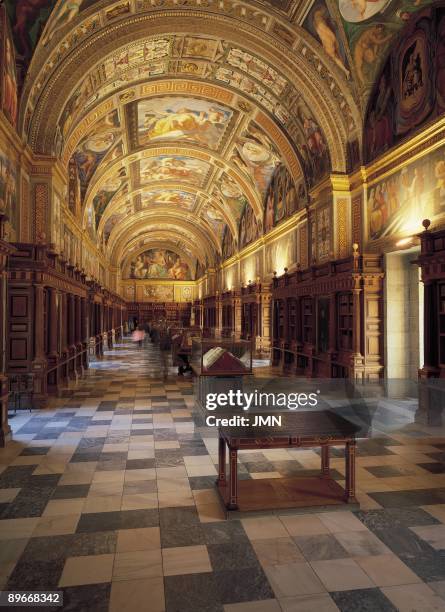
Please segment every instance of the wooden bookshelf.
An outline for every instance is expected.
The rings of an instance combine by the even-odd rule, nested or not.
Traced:
[[[302,307],[303,329],[303,340],[305,343],[312,344],[313,342],[314,320],[314,302],[312,298],[306,297],[302,299]]]
[[[344,292],[338,294],[337,300],[338,314],[338,348],[341,350],[352,350],[353,320],[353,299],[352,292]]]

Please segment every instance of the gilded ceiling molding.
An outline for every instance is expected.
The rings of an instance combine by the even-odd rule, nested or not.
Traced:
[[[126,250],[133,252],[140,247],[143,248],[151,248],[151,243],[163,244],[168,246],[173,245],[180,250],[185,248],[189,249],[196,259],[205,265],[206,255],[191,238],[177,233],[170,233],[167,235],[161,230],[158,231],[153,231],[135,236],[126,246]]]
[[[31,116],[29,110],[26,115],[31,122],[29,141],[35,150],[52,150],[55,138],[54,127],[66,100],[87,69],[117,47],[146,35],[148,23],[151,35],[195,31],[198,18],[200,25],[200,33],[224,38],[248,48],[266,61],[280,66],[280,70],[297,87],[325,133],[331,154],[334,170],[346,171],[346,141],[351,132],[358,129],[360,113],[350,90],[351,85],[319,56],[319,65],[324,71],[318,70],[303,54],[298,55],[271,35],[259,31],[256,26],[237,21],[237,28],[233,23],[234,19],[191,10],[161,12],[154,15],[143,15],[123,20],[91,35],[85,42],[65,56],[54,71],[50,82],[40,84],[41,95]],[[299,27],[295,47],[303,39],[305,49],[313,49],[312,38]],[[333,85],[346,91],[346,96],[340,101],[332,97]],[[25,112],[21,117],[21,127],[25,130]],[[25,94],[24,105],[28,98]]]
[[[146,214],[139,216],[135,215],[129,220],[125,222],[121,225],[121,231],[118,238],[114,238],[113,242],[110,240],[107,251],[110,257],[110,264],[119,265],[123,252],[127,245],[135,236],[135,232],[144,233],[151,230],[158,229],[154,225],[154,218],[157,224],[170,233],[172,228],[176,227],[179,235],[188,233],[200,247],[207,257],[209,261],[213,261],[215,257],[215,244],[217,244],[215,237],[210,236],[208,231],[204,231],[196,222],[192,214],[188,220],[183,217],[176,217],[172,215],[162,216],[153,212],[146,211]]]
[[[82,214],[85,222],[87,211],[97,193],[121,168],[125,167],[128,175],[131,179],[131,189],[127,195],[131,197],[145,188],[150,189],[162,188],[164,190],[176,189],[187,190],[197,193],[206,191],[209,186],[209,181],[202,187],[187,186],[171,180],[151,181],[145,185],[136,183],[132,167],[133,162],[163,156],[183,155],[195,159],[199,159],[215,165],[220,169],[227,171],[228,175],[236,181],[252,208],[257,218],[262,220],[263,212],[263,206],[258,194],[248,177],[244,175],[234,163],[221,157],[217,152],[191,145],[183,144],[176,146],[161,146],[155,144],[135,153],[130,153],[109,163],[106,171],[98,172],[102,166],[99,166],[93,177],[93,182],[89,185],[86,195]],[[231,226],[235,228],[233,216],[231,217]],[[216,200],[212,198],[212,203]]]

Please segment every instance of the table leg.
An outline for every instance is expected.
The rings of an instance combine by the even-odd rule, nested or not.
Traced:
[[[230,448],[230,478],[229,485],[230,483],[229,500],[227,507],[230,510],[238,510],[237,498],[238,494],[237,475],[237,449]]]
[[[226,481],[226,444],[224,438],[219,437],[219,463],[218,478],[216,484],[220,486],[226,486],[227,482]]]
[[[322,478],[329,478],[330,476],[330,450],[329,445],[323,445],[321,448],[321,474]]]
[[[355,493],[355,462],[356,444],[355,440],[346,443],[346,451],[345,455],[346,463],[346,471],[345,494],[345,502],[356,502]]]

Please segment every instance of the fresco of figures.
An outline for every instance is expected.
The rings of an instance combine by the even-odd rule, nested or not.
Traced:
[[[96,170],[100,163],[116,142],[120,131],[120,125],[117,111],[113,111],[94,125],[86,138],[82,140],[74,154],[73,157],[77,165],[80,183],[81,197],[83,200],[91,180]]]
[[[409,132],[443,113],[445,109],[445,9],[437,7],[412,18],[388,58],[377,81],[368,108],[365,126],[365,160],[370,161],[395,144]]]
[[[136,279],[156,279],[191,280],[191,272],[188,263],[181,258],[178,254],[166,249],[149,249],[139,255],[130,262],[129,271],[129,278]]]
[[[5,7],[0,5],[0,101],[0,105],[5,115],[15,128],[17,122],[18,106],[18,97],[15,53],[10,31],[10,29]]]
[[[222,242],[223,235],[224,229],[226,225],[223,215],[215,206],[210,204],[205,206],[203,210],[202,215],[212,228],[215,233],[218,237],[220,242]]]
[[[42,44],[47,46],[60,31],[65,30],[70,23],[76,18],[79,12],[92,6],[99,0],[73,0],[58,2],[54,0],[5,0],[6,5],[13,29],[15,44],[19,54],[28,62],[43,32]],[[48,20],[48,28],[44,28]]]
[[[241,217],[239,225],[239,248],[241,249],[256,240],[260,235],[261,231],[261,227],[256,218],[252,207],[248,204],[246,204]]]
[[[236,248],[235,242],[232,234],[228,226],[225,226],[223,233],[222,246],[222,259],[224,260],[234,255]]]
[[[174,286],[169,286],[149,285],[143,287],[143,296],[151,300],[158,301],[174,301]]]
[[[348,79],[350,75],[348,61],[339,26],[332,17],[326,4],[325,0],[316,0],[312,6],[302,26],[317,39],[321,44],[325,52],[336,65],[340,68]]]
[[[249,175],[261,197],[264,195],[275,168],[279,162],[279,155],[275,148],[265,133],[261,130],[252,122],[246,131],[236,142],[235,148],[232,155],[232,160],[241,170]]]
[[[141,200],[142,208],[149,208],[154,205],[163,206],[171,206],[184,209],[185,210],[190,210],[194,207],[195,199],[195,195],[187,192],[176,190],[160,190],[148,191],[142,191],[142,196]]]
[[[161,156],[145,159],[140,161],[140,179],[142,184],[153,181],[163,181],[167,180],[181,183],[185,182],[192,185],[200,187],[204,182],[210,170],[210,164],[200,160],[185,156],[176,155],[172,156]]]
[[[4,152],[0,151],[0,210],[7,215],[10,224],[14,229],[16,225],[17,203],[17,172],[16,168],[12,162],[10,156],[6,155]]]
[[[307,198],[303,179],[296,186],[286,166],[282,163],[276,170],[273,176],[265,196],[264,230],[266,233],[281,221],[293,214],[297,210],[306,204]]]
[[[216,150],[219,146],[223,135],[232,115],[232,111],[222,105],[195,98],[171,97],[154,98],[138,101],[137,106],[138,136],[138,145],[145,145],[152,142],[158,142],[185,141],[210,148]]]
[[[375,239],[406,231],[416,232],[421,230],[421,223],[424,218],[434,219],[437,215],[445,213],[445,145],[433,152],[407,165],[397,172],[374,185],[370,186],[367,193],[367,207],[369,238]]]
[[[326,139],[321,128],[314,118],[309,108],[303,99],[299,98],[295,105],[295,113],[299,120],[300,129],[295,131],[294,137],[307,184],[311,187],[318,182],[328,174],[331,168],[329,151]]]
[[[431,0],[339,0],[339,7],[360,87],[366,93],[375,81],[381,69],[382,64],[395,37],[410,19],[414,13],[431,4]]]
[[[232,215],[236,223],[239,223],[240,218],[246,204],[247,204],[247,200],[238,183],[227,174],[223,173],[218,182],[214,194],[220,202],[223,208],[227,210],[230,215]]]

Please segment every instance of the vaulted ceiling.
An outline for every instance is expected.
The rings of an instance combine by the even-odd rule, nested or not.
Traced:
[[[345,172],[358,160],[365,104],[376,67],[399,23],[391,0],[344,0],[340,2],[275,0],[269,2],[229,0],[63,0],[6,1],[21,63],[28,68],[21,96],[19,129],[35,152],[59,156],[70,173],[70,204],[88,233],[115,266],[123,265],[143,251],[161,245],[180,255],[190,264],[214,265],[221,259],[223,232],[229,230],[237,243],[241,214],[250,207],[260,229],[263,223],[264,196],[273,173],[279,164],[286,165],[304,205],[309,190],[330,171]]]

